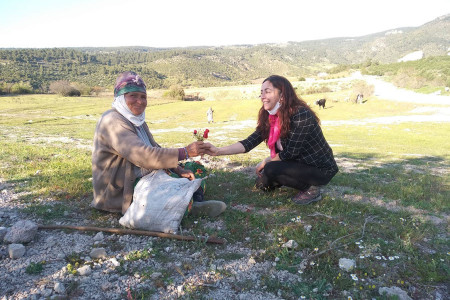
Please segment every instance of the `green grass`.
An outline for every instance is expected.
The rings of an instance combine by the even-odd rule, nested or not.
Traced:
[[[254,178],[232,168],[254,166],[269,153],[263,144],[251,152],[243,155],[207,159],[222,162],[224,167],[210,170],[213,175],[208,179],[207,198],[224,200],[230,208],[218,218],[225,224],[221,230],[215,230],[204,225],[211,220],[187,217],[182,220],[183,230],[196,235],[209,235],[227,239],[229,244],[239,243],[256,251],[254,258],[257,262],[278,260],[275,268],[303,278],[300,282],[287,282],[263,272],[257,276],[268,292],[279,293],[287,299],[304,297],[322,299],[326,293],[332,298],[340,298],[345,290],[355,299],[385,299],[378,294],[378,287],[395,285],[405,290],[414,287],[419,290],[417,297],[427,298],[434,287],[445,284],[449,275],[448,246],[444,225],[434,225],[429,220],[430,216],[444,219],[449,212],[449,175],[450,123],[402,123],[384,124],[355,122],[347,126],[341,122],[412,114],[412,110],[420,105],[370,99],[362,106],[341,101],[347,91],[328,93],[327,109],[317,111],[322,121],[324,134],[332,147],[341,170],[325,190],[324,199],[316,204],[303,207],[296,206],[289,200],[295,191],[286,187],[266,194],[254,188]],[[47,223],[63,219],[65,211],[81,215],[96,225],[108,224],[110,215],[89,208],[92,195],[90,147],[97,120],[111,105],[111,99],[90,97],[71,98],[43,95],[0,97],[0,179],[14,185],[14,190],[21,195],[17,201],[26,205],[22,212]],[[150,98],[146,119],[158,143],[165,147],[176,147],[192,143],[192,130],[210,128],[209,142],[221,146],[246,138],[253,130],[260,102],[257,98],[192,102],[172,101]],[[206,261],[218,260],[233,261],[245,257],[238,253],[229,253],[209,247],[200,242],[179,242],[182,247],[201,252]],[[122,264],[150,258],[162,263],[168,259],[163,250],[167,243],[159,240],[150,253],[147,248],[128,253]],[[343,257],[356,259],[356,268],[350,273],[340,270],[338,260]],[[158,286],[167,286],[178,272],[166,269]],[[132,295],[137,298],[144,298],[154,293],[153,289],[139,290],[131,288]],[[289,240],[295,240],[300,246],[295,252],[280,246]],[[206,111],[211,105],[215,111],[214,124],[207,124]],[[207,287],[191,287],[187,294],[195,298]],[[245,291],[251,283],[240,281],[233,286],[236,291]],[[133,270],[145,277],[158,270]],[[306,95],[305,100],[310,103],[324,95]],[[233,276],[224,269],[215,275],[226,277]],[[76,257],[67,261],[73,265],[82,263]],[[230,89],[228,96],[238,95],[237,88]],[[351,278],[351,273],[358,277],[358,282]],[[424,252],[424,248],[433,249],[430,253]],[[191,268],[187,265],[182,271],[187,272]],[[217,93],[213,89],[202,92]]]

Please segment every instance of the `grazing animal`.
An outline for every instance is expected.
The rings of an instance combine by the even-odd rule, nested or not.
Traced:
[[[355,100],[356,103],[358,104],[362,104],[363,102],[363,94],[358,94]]]
[[[320,108],[320,107],[325,108],[326,100],[327,99],[321,99],[319,100],[318,100],[314,103],[317,105],[319,105],[319,110]]]

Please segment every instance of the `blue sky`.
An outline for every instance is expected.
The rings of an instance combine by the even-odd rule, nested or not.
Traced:
[[[209,46],[268,43],[283,43],[289,41],[299,41],[338,37],[351,37],[369,34],[399,27],[419,26],[440,16],[450,13],[450,0],[407,1],[403,0],[316,0],[312,1],[288,0],[229,0],[225,1],[203,0],[135,0],[129,1],[105,0],[0,0],[0,48],[80,47],[139,46],[162,47]]]

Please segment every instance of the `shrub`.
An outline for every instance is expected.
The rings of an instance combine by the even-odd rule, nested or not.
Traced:
[[[81,83],[76,83],[78,82],[72,84],[72,85],[75,89],[79,91],[81,95],[86,96],[90,95],[92,89],[88,85]]]
[[[73,97],[77,97],[81,96],[81,92],[78,90],[74,88],[72,88],[68,90],[67,93],[63,94],[63,96]]]
[[[304,94],[312,94],[323,93],[332,92],[332,89],[329,87],[325,85],[320,85],[318,86],[312,86],[307,88],[303,93]]]
[[[424,87],[426,84],[426,79],[422,77],[417,75],[410,75],[413,74],[411,70],[402,70],[397,73],[397,74],[393,79],[393,83],[398,87],[403,88],[407,88],[418,89]]]
[[[355,80],[353,84],[353,91],[351,100],[352,99],[356,99],[357,95],[360,94],[361,94],[366,98],[374,94],[374,86],[372,85],[367,84],[365,81],[361,80]]]
[[[184,90],[181,86],[175,85],[174,85],[170,87],[168,91],[166,91],[163,95],[163,97],[168,98],[183,100],[185,96],[185,94]]]
[[[99,86],[94,86],[91,90],[91,92],[95,94],[97,96],[104,91],[104,88]]]
[[[13,84],[11,83],[4,82],[0,83],[0,94],[10,94],[11,92],[11,91]]]
[[[56,81],[51,83],[49,88],[50,92],[59,94],[63,96],[80,96],[81,92],[72,86],[68,81],[60,80],[61,81]]]
[[[29,94],[33,93],[33,89],[29,83],[19,82],[21,83],[16,83],[11,87],[10,92],[14,94]]]

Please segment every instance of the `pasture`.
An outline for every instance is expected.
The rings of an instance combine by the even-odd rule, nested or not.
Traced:
[[[254,166],[269,153],[263,144],[247,154],[214,158],[206,156],[201,160],[210,171],[206,199],[222,199],[228,206],[227,211],[216,219],[186,217],[182,222],[183,234],[199,236],[209,235],[226,239],[227,245],[217,246],[160,239],[152,239],[153,267],[147,267],[148,255],[142,255],[148,248],[130,250],[119,240],[104,245],[110,256],[120,253],[126,258],[114,272],[134,280],[117,293],[125,298],[128,290],[134,299],[146,299],[156,295],[170,298],[174,286],[183,286],[180,297],[184,299],[220,298],[220,291],[232,298],[238,295],[262,295],[267,299],[397,299],[393,296],[380,295],[380,288],[397,286],[414,299],[444,299],[448,294],[449,263],[448,220],[449,206],[450,122],[426,122],[422,120],[450,107],[446,106],[394,102],[372,97],[361,105],[343,101],[346,92],[307,95],[303,97],[308,103],[327,97],[326,110],[313,106],[321,119],[325,137],[333,149],[340,171],[327,187],[323,188],[323,201],[304,207],[297,206],[289,200],[296,192],[286,187],[266,194],[254,188]],[[96,122],[104,111],[111,107],[112,97],[90,97],[68,98],[52,95],[0,97],[0,185],[3,193],[14,193],[14,200],[0,203],[4,215],[13,211],[25,219],[31,219],[44,224],[62,224],[118,227],[118,215],[99,212],[89,207],[92,196],[91,171],[91,145]],[[216,100],[188,102],[161,99],[150,96],[146,113],[146,120],[157,142],[164,147],[179,147],[192,143],[192,130],[209,128],[208,141],[220,147],[243,139],[253,132],[260,103],[257,92],[248,92],[245,99],[233,99],[231,95],[245,88],[234,87],[223,100],[217,90],[201,91]],[[181,265],[172,266],[170,262],[172,253],[160,254],[168,246],[188,257],[199,251],[201,260],[181,260]],[[357,266],[347,272],[339,267],[340,258],[354,259]],[[214,123],[207,124],[206,111],[210,106],[215,110]],[[299,245],[295,250],[281,246],[292,239]],[[38,281],[40,275],[52,273],[44,266],[42,274],[32,275],[30,281]],[[230,266],[244,265],[246,269],[237,275]],[[156,284],[150,275],[156,272],[164,273]],[[11,226],[6,217],[0,219],[0,226]],[[72,293],[83,289],[83,285],[75,284]],[[141,266],[132,265],[132,260],[142,262]],[[78,282],[72,277],[67,282]]]

